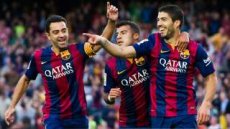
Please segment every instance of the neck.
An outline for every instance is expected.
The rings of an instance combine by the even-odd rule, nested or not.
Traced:
[[[56,55],[59,55],[60,51],[57,47],[52,46],[51,49]]]
[[[165,42],[169,44],[174,48],[175,48],[177,41],[180,36],[180,31],[175,31],[174,35],[171,35],[173,36],[167,39],[166,37],[164,40]]]

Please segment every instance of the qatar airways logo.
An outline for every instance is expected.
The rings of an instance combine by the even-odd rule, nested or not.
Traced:
[[[160,58],[159,63],[166,69],[164,70],[173,72],[182,73],[186,73],[186,71],[188,67],[188,63],[184,61],[172,60],[168,59],[170,60],[163,59],[165,58]]]
[[[123,79],[122,78],[121,83],[123,86],[127,86],[132,87],[142,83],[143,82],[149,79],[149,74],[147,70],[145,69],[144,69],[140,72],[138,72],[132,75],[125,79]]]
[[[71,63],[65,63],[65,64],[55,67],[50,70],[45,70],[44,74],[45,74],[46,77],[52,77],[53,79],[57,79],[61,77],[65,76],[74,72],[73,67],[72,68]]]

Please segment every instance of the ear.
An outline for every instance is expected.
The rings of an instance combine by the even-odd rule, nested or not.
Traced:
[[[49,41],[50,39],[50,34],[46,32],[45,34],[48,39]]]
[[[139,34],[138,33],[134,33],[133,36],[134,39],[137,40],[139,39]]]
[[[178,28],[180,28],[181,22],[180,20],[176,20],[174,23],[174,25]]]

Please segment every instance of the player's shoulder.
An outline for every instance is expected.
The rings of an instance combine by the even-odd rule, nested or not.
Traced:
[[[47,46],[49,47],[45,47],[38,49],[36,49],[33,53],[34,58],[35,57],[39,57],[43,55],[46,55],[52,51],[51,48],[51,46]]]
[[[35,57],[40,56],[42,52],[46,50],[46,48],[39,48],[41,49],[36,49],[33,53],[33,54]]]
[[[188,48],[190,52],[194,52],[194,54],[197,50],[199,45],[199,43],[193,40],[190,40],[188,46]]]

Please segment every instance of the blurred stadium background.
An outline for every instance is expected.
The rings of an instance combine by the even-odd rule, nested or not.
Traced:
[[[0,0],[0,124],[0,129],[4,129],[8,128],[15,129],[43,129],[41,108],[44,100],[44,91],[40,76],[31,83],[25,95],[16,108],[16,120],[13,126],[7,127],[4,121],[4,113],[10,102],[11,97],[18,79],[22,75],[28,64],[29,58],[34,50],[45,46],[50,45],[44,34],[45,20],[50,14],[60,14],[68,19],[70,31],[70,43],[83,43],[86,39],[82,36],[82,32],[89,32],[101,34],[102,30],[106,24],[105,9],[106,1],[90,0],[31,0]],[[185,0],[151,1],[143,0],[139,1],[131,0],[116,1],[114,0],[110,2],[119,8],[119,20],[132,20],[139,24],[141,28],[141,38],[146,38],[148,34],[156,31],[156,22],[157,10],[160,5],[167,3],[172,3],[177,4],[183,8],[185,15],[185,23],[182,29],[189,32],[191,38],[202,44],[206,49],[214,62],[218,79],[218,89],[213,102],[210,121],[205,125],[201,125],[199,129],[230,129],[230,0]],[[103,50],[93,58],[88,61],[85,70],[84,79],[86,96],[88,104],[88,108],[90,124],[90,129],[112,129],[118,127],[118,118],[119,100],[115,105],[111,106],[106,105],[102,100],[103,84],[102,74],[105,61],[110,55],[106,54]],[[194,82],[196,91],[199,104],[204,96],[204,80],[198,73]]]

